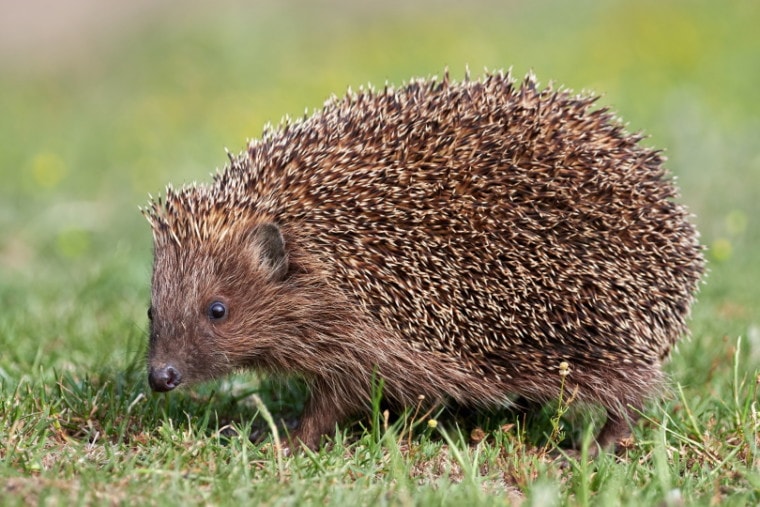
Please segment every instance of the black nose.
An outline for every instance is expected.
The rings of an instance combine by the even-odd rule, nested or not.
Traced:
[[[178,386],[181,382],[182,376],[178,369],[171,365],[167,365],[157,368],[151,367],[149,373],[149,383],[152,390],[159,392],[164,392],[172,390]]]

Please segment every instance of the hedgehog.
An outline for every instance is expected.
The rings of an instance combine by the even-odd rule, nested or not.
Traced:
[[[539,86],[532,75],[520,81],[500,71],[475,79],[453,80],[446,76],[412,80],[400,87],[366,88],[329,99],[318,112],[269,128],[213,176],[211,184],[171,187],[142,210],[152,227],[154,254],[149,321],[148,380],[153,391],[163,392],[242,369],[303,379],[310,393],[297,427],[292,430],[290,445],[318,448],[347,419],[367,412],[376,380],[382,381],[384,399],[393,407],[456,405],[476,410],[502,407],[518,399],[540,404],[557,398],[562,387],[580,402],[604,408],[607,417],[595,439],[599,448],[608,449],[629,435],[645,401],[663,391],[663,364],[678,339],[688,334],[687,319],[705,266],[698,234],[658,151],[642,145],[643,134],[631,133],[609,109],[595,107],[598,96]],[[558,373],[560,365],[570,368],[567,377]]]

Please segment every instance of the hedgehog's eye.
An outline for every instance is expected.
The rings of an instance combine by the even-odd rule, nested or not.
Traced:
[[[147,315],[148,319],[152,321],[153,319],[153,313],[152,304],[147,310]]]
[[[210,303],[208,310],[208,316],[210,320],[215,321],[220,321],[224,319],[227,315],[227,309],[224,303],[217,301]]]

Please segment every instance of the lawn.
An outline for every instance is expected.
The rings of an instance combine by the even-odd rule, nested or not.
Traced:
[[[105,15],[59,39],[44,39],[49,13],[18,18],[29,38],[48,41],[0,51],[0,504],[327,505],[510,505],[760,505],[760,243],[760,36],[760,3],[747,1],[471,2],[465,7],[455,2],[303,2],[223,2],[213,9],[196,4],[147,9],[133,15]],[[225,148],[237,153],[268,124],[320,107],[326,98],[369,83],[402,83],[412,77],[440,74],[448,67],[453,78],[509,67],[518,78],[532,70],[541,82],[602,93],[601,104],[613,107],[633,131],[646,131],[646,144],[663,148],[706,246],[710,270],[693,311],[690,336],[680,343],[667,367],[671,385],[663,399],[651,402],[634,432],[636,442],[619,458],[605,454],[593,461],[557,461],[551,456],[553,408],[526,422],[508,414],[484,414],[469,423],[443,416],[436,427],[415,411],[387,424],[381,412],[340,431],[331,446],[314,453],[280,456],[267,438],[255,443],[235,435],[268,431],[267,414],[291,420],[305,400],[301,385],[243,374],[165,396],[149,392],[144,364],[152,248],[149,227],[137,209],[169,183],[204,181],[226,161]],[[588,415],[573,410],[568,416],[588,422]]]

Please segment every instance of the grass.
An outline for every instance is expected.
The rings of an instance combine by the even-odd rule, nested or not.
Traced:
[[[755,257],[760,248],[760,161],[757,99],[760,8],[753,2],[611,2],[605,3],[515,2],[505,6],[485,1],[467,7],[393,4],[372,7],[340,2],[271,4],[248,9],[232,1],[211,12],[198,7],[156,14],[113,36],[93,41],[89,50],[51,60],[0,59],[0,138],[0,418],[0,504],[300,504],[361,505],[387,504],[562,505],[757,505],[760,501],[760,266]],[[469,69],[511,67],[518,76],[532,69],[544,83],[551,78],[574,89],[594,88],[636,129],[647,129],[650,144],[668,148],[668,168],[675,174],[709,249],[710,272],[693,313],[691,338],[682,341],[668,366],[673,388],[662,400],[649,404],[623,460],[608,455],[563,466],[546,456],[546,435],[565,432],[578,442],[588,436],[567,418],[589,419],[573,408],[558,422],[553,408],[527,421],[485,413],[467,428],[444,416],[433,429],[419,412],[386,423],[381,410],[357,425],[340,429],[332,448],[278,459],[268,438],[259,444],[233,435],[267,430],[267,421],[251,394],[257,394],[275,418],[293,419],[305,399],[301,386],[244,375],[162,397],[149,393],[143,367],[151,249],[149,230],[136,208],[166,183],[201,180],[225,161],[224,146],[236,152],[267,123],[319,106],[327,95],[366,83],[400,82],[412,76],[440,73],[447,64],[456,78]],[[474,427],[484,432],[476,439],[468,433]]]

